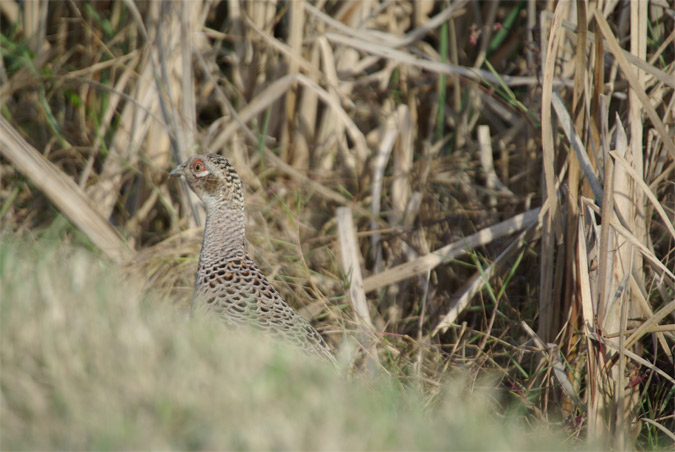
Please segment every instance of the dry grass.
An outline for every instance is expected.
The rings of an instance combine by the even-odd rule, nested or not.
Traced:
[[[3,295],[0,306],[2,415],[2,450],[251,450],[457,450],[480,449],[519,450],[562,449],[572,442],[524,425],[517,413],[503,414],[509,405],[503,394],[490,390],[487,382],[456,378],[446,382],[431,397],[414,384],[405,384],[390,378],[346,378],[332,366],[249,333],[226,331],[221,325],[197,319],[190,322],[160,301],[143,298],[141,287],[116,268],[101,262],[89,252],[44,241],[29,246],[3,241],[0,255]]]
[[[200,240],[201,208],[185,187],[168,181],[168,170],[197,150],[221,152],[236,164],[247,189],[248,231],[254,257],[286,297],[340,350],[356,349],[348,363],[357,376],[366,368],[401,381],[417,381],[431,400],[449,372],[460,367],[474,377],[488,371],[521,402],[532,420],[563,419],[570,433],[615,449],[672,447],[675,437],[675,265],[675,143],[674,10],[664,2],[575,2],[381,1],[297,2],[0,2],[0,178],[0,218],[3,237],[40,237],[58,232],[58,239],[88,246],[143,282],[140,290],[182,309],[188,306]],[[75,227],[47,227],[62,222],[59,212]]]

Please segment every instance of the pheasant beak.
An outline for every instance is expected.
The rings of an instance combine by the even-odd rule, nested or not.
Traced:
[[[184,163],[178,166],[169,173],[171,178],[172,177],[180,177],[185,175],[184,171],[186,164]]]

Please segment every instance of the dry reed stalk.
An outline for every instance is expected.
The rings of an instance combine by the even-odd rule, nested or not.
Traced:
[[[412,54],[397,50],[392,47],[383,46],[381,42],[374,42],[357,39],[335,33],[325,33],[326,38],[331,42],[344,45],[370,53],[384,59],[394,61],[400,64],[408,65],[429,71],[434,73],[452,75],[476,81],[486,81],[496,85],[503,81],[509,87],[537,85],[538,81],[537,77],[527,76],[512,76],[504,75],[496,76],[488,70],[463,67],[426,60],[418,58]],[[551,81],[553,86],[566,86],[570,84],[569,80],[562,78],[556,78]]]
[[[621,359],[628,359],[658,374],[662,377],[669,383],[675,385],[675,378],[667,372],[659,368],[635,353],[618,345],[613,340],[609,340],[602,335],[593,332],[590,336],[593,340],[607,347],[606,351],[610,349],[616,353],[613,356],[608,353],[609,363],[607,364],[610,368],[614,367],[616,361],[620,362]],[[625,408],[623,404],[617,407],[622,410]]]
[[[109,106],[103,115],[103,118],[97,131],[95,140],[92,146],[94,150],[91,154],[88,160],[85,168],[81,175],[79,184],[82,189],[85,189],[93,168],[95,159],[99,154],[101,148],[102,140],[105,135],[116,112],[117,108],[123,97],[120,93],[124,92],[130,81],[132,76],[134,67],[138,64],[140,56],[139,52],[135,51],[130,55],[131,59],[113,89],[111,93]],[[104,70],[104,67],[99,68]]]
[[[651,121],[653,126],[659,134],[661,140],[670,155],[671,159],[675,159],[675,144],[669,134],[663,122],[654,109],[649,99],[637,79],[632,66],[628,61],[623,51],[620,47],[607,22],[595,9],[594,11],[594,17],[604,37],[607,41],[609,47],[628,82],[642,108]],[[670,78],[670,83],[675,84],[672,78]]]
[[[308,89],[295,86],[286,93],[286,102],[285,123],[282,132],[280,144],[283,150],[282,158],[287,161],[294,167],[305,171],[309,166],[310,161],[309,142],[312,138],[307,126],[314,121],[312,116],[307,116],[312,110],[316,111],[316,95],[312,93],[313,105],[307,105],[310,109],[301,108],[296,112],[296,103],[303,107],[306,100],[304,94]],[[290,31],[288,41],[291,52],[297,55],[302,55],[302,45],[305,23],[304,0],[299,0],[290,3],[289,10],[289,27]],[[290,59],[288,66],[288,75],[299,73],[299,66],[294,59]],[[307,102],[312,102],[310,97]],[[292,142],[294,147],[289,147]]]
[[[543,163],[545,190],[544,206],[548,209],[542,209],[542,214],[545,210],[548,214],[543,218],[541,279],[539,309],[539,324],[538,333],[541,338],[547,342],[552,340],[555,334],[553,330],[555,309],[559,304],[558,297],[554,291],[555,261],[555,247],[562,242],[562,223],[556,187],[557,182],[554,167],[555,153],[552,126],[553,122],[551,113],[553,81],[556,57],[562,38],[561,21],[567,5],[562,1],[556,5],[554,16],[552,20],[543,63],[542,111],[541,109],[542,129]]]
[[[612,49],[612,54],[606,55],[616,60],[617,58],[614,54],[615,51],[621,54],[631,66],[643,71],[660,82],[675,89],[675,79],[673,79],[672,74],[654,66],[652,61],[647,62],[630,53],[630,51],[619,47]],[[604,50],[608,43],[607,39],[603,37],[603,32],[597,32],[595,33],[587,32],[587,41],[591,44],[596,45],[596,49]],[[576,25],[568,21],[563,20],[562,25],[573,41],[576,40],[577,34]],[[543,24],[547,24],[553,19],[553,13],[544,10],[541,14],[541,20]],[[675,36],[670,35],[666,42],[675,39]],[[598,42],[603,43],[602,47],[597,45]],[[672,72],[672,66],[675,62],[670,65]],[[596,69],[599,64],[595,64]]]
[[[584,175],[585,182],[589,184],[594,197],[599,204],[602,204],[603,194],[601,185],[595,173],[595,169],[581,139],[580,134],[573,124],[571,115],[567,110],[559,94],[555,93],[552,96],[552,105],[562,128],[570,143],[576,157],[575,161]]]
[[[647,101],[644,74],[648,74],[661,83],[673,84],[673,79],[657,68],[646,64],[643,39],[646,33],[640,24],[646,23],[644,11],[637,4],[631,5],[632,45],[630,53],[619,47],[603,15],[593,9],[590,15],[600,28],[595,35],[586,31],[587,15],[584,3],[578,2],[577,6],[577,26],[562,20],[563,5],[559,3],[554,14],[542,12],[542,24],[552,17],[550,37],[544,61],[544,89],[542,103],[544,163],[549,201],[557,205],[557,185],[563,181],[554,179],[554,156],[552,134],[548,121],[551,101],[574,152],[570,157],[568,171],[568,203],[562,214],[566,215],[566,225],[559,231],[552,223],[544,224],[542,282],[541,297],[555,307],[549,312],[540,312],[540,333],[558,334],[558,300],[552,295],[557,294],[563,270],[553,257],[554,249],[561,256],[568,255],[564,279],[567,287],[560,301],[574,303],[569,297],[576,296],[580,300],[588,355],[587,399],[589,406],[589,439],[608,438],[611,431],[623,431],[626,425],[635,425],[635,412],[638,405],[638,391],[626,392],[626,370],[632,365],[622,356],[638,356],[627,348],[625,331],[630,327],[627,318],[651,317],[652,312],[640,288],[643,275],[642,257],[670,279],[671,272],[643,245],[647,240],[645,223],[647,207],[644,199],[650,199],[652,205],[659,204],[640,175],[643,173],[642,125],[638,113],[645,109],[658,134],[664,134],[663,124],[655,112],[654,104]],[[607,109],[602,106],[602,87],[605,82],[602,67],[605,43],[610,50],[631,88],[632,109],[628,117],[631,125],[631,142],[627,138],[617,117],[617,150],[610,151],[608,145],[610,138],[606,119]],[[575,88],[571,116],[558,94],[550,94],[554,55],[557,50],[564,52],[563,41],[554,42],[561,26],[571,30],[576,46]],[[575,219],[578,208],[578,175],[583,173],[597,203],[602,205],[602,222],[600,237],[593,238],[593,224],[586,213],[583,222]],[[592,150],[603,146],[600,163],[605,167],[604,188],[596,175],[595,160],[586,151],[582,136],[590,136]],[[618,365],[606,366],[607,355],[596,346],[598,336],[606,343],[613,343],[618,351]],[[594,40],[595,52],[593,82],[585,80],[586,58],[586,42]],[[599,243],[599,275],[596,280],[589,267],[598,248],[594,245]],[[631,438],[616,434],[613,446],[622,449]],[[565,250],[559,240],[553,238],[557,231],[565,232],[567,244]],[[588,198],[581,198],[582,204],[591,208],[588,213],[599,210]],[[587,83],[592,88],[592,98],[584,99],[582,95],[587,89]],[[672,139],[665,137],[664,146],[670,154]],[[576,350],[575,340],[569,335],[569,350]],[[613,340],[605,339],[608,331],[618,331]],[[588,122],[583,119],[586,111],[591,111],[593,120]],[[656,334],[656,338],[663,349],[666,339]],[[628,62],[643,71],[634,75]],[[626,160],[622,157],[621,148],[632,154]],[[609,155],[623,167],[618,170]],[[568,322],[576,319],[573,313]],[[576,260],[569,260],[574,253]]]
[[[133,96],[137,104],[129,103],[125,105],[121,118],[118,130],[110,144],[110,151],[116,157],[106,159],[98,180],[87,189],[88,194],[92,199],[103,217],[107,218],[111,216],[120,189],[123,182],[123,169],[126,164],[133,165],[138,161],[138,153],[146,136],[151,123],[148,119],[148,115],[156,116],[159,112],[156,100],[157,95],[154,90],[153,71],[151,61],[146,57],[143,62],[140,79],[135,86],[135,92]],[[153,14],[158,15],[156,7]]]
[[[358,243],[355,233],[355,228],[351,209],[347,207],[339,207],[337,213],[338,245],[339,245],[343,272],[349,280],[349,297],[359,333],[360,340],[366,352],[367,367],[373,373],[378,366],[377,342],[373,334],[376,330],[370,316],[370,312],[364,290]]]
[[[521,251],[525,245],[525,240],[532,230],[537,224],[532,222],[506,247],[488,268],[477,272],[467,280],[463,287],[459,289],[457,294],[453,296],[453,300],[449,310],[432,331],[430,335],[433,337],[440,333],[444,333],[451,325],[455,323],[460,314],[468,307],[473,297],[486,287],[499,269],[519,251]]]
[[[562,354],[554,344],[545,344],[536,334],[526,322],[522,322],[521,326],[526,333],[532,338],[539,351],[553,368],[555,378],[557,379],[566,395],[572,400],[579,409],[584,410],[585,406],[579,397],[572,382],[569,379],[565,367]]]
[[[376,331],[371,319],[368,306],[363,288],[363,281],[359,256],[358,243],[354,231],[355,227],[353,221],[351,209],[347,207],[342,207],[337,210],[338,243],[340,248],[342,267],[344,273],[350,281],[350,298],[357,323],[360,327],[367,331]]]
[[[670,280],[675,281],[675,273],[655,255],[653,251],[648,248],[644,243],[640,242],[634,234],[623,226],[618,218],[610,217],[609,221],[612,231],[620,235],[624,238],[641,253],[643,258],[654,267],[654,269],[660,271],[657,275],[660,278],[666,277]],[[583,204],[588,207],[598,214],[602,211],[590,200],[583,198],[582,199]]]
[[[433,251],[412,261],[404,263],[364,279],[363,283],[364,291],[369,292],[425,272],[466,253],[471,249],[484,245],[502,237],[509,235],[529,226],[536,221],[541,209],[533,209],[527,212],[515,216],[510,219],[484,229],[455,242]]]
[[[185,2],[162,2],[158,17],[153,18],[150,24],[155,30],[156,47],[150,51],[149,58],[156,86],[154,90],[160,104],[154,108],[160,108],[165,124],[153,122],[148,130],[147,145],[151,151],[147,153],[148,158],[159,168],[165,168],[173,161],[177,164],[186,160],[195,144],[196,119],[194,86],[192,70],[193,40],[194,31],[202,29],[202,25],[199,21],[202,1],[193,1],[188,8]],[[184,210],[192,213],[187,222],[192,226],[202,224],[204,217],[202,212],[195,207],[200,202],[181,180],[183,191],[181,200]]]
[[[481,165],[486,177],[486,188],[493,192],[490,196],[489,204],[493,208],[497,206],[497,191],[503,194],[507,194],[511,196],[515,196],[502,182],[497,175],[494,168],[493,153],[489,126],[478,126],[478,139]]]
[[[596,200],[602,200],[602,188],[595,174],[595,168],[586,151],[579,134],[585,136],[585,110],[582,106],[585,99],[581,97],[585,93],[586,55],[586,40],[582,38],[586,33],[586,10],[583,2],[577,2],[577,25],[581,39],[577,39],[575,65],[575,84],[573,94],[572,110],[575,116],[574,124],[558,93],[553,93],[553,106],[559,121],[575,153],[570,153],[568,182],[567,215],[565,229],[565,247],[559,250],[565,253],[565,264],[564,273],[565,283],[560,318],[569,313],[567,320],[563,326],[558,322],[556,329],[563,327],[567,336],[565,346],[567,350],[567,359],[573,361],[577,356],[579,342],[574,331],[585,331],[589,327],[584,323],[578,324],[580,305],[584,314],[582,318],[593,319],[588,310],[591,301],[589,277],[586,262],[586,252],[581,256],[576,253],[579,242],[584,239],[578,228],[581,224],[579,216],[579,190],[590,186]],[[572,397],[566,389],[565,394],[575,406],[580,407],[575,393]],[[568,413],[573,412],[570,403],[565,403],[563,410]],[[584,176],[583,187],[579,186],[582,172]],[[597,251],[593,248],[593,254]]]
[[[393,149],[393,176],[391,184],[392,209],[390,214],[389,223],[395,226],[401,224],[404,219],[409,201],[412,193],[412,189],[410,185],[411,172],[413,160],[413,134],[409,108],[402,104],[397,110],[396,115],[396,121],[399,134],[398,139]]]
[[[23,138],[5,118],[0,116],[0,152],[33,182],[63,213],[69,219],[98,247],[105,256],[114,261],[121,263],[127,261],[133,256],[133,252],[120,236],[92,205],[91,201],[73,181],[70,177],[64,174],[27,142]]]
[[[383,127],[384,128],[376,157],[373,164],[373,180],[371,204],[371,212],[374,217],[379,217],[380,213],[385,170],[392,150],[399,133],[394,115],[390,115]],[[373,269],[375,273],[381,273],[383,264],[382,257],[382,246],[380,242],[381,237],[379,233],[375,232],[371,237],[371,248],[374,261]],[[375,230],[379,228],[378,224],[375,220],[371,220],[371,229]]]
[[[337,122],[336,113],[329,109],[323,114],[317,127],[316,139],[315,141],[317,146],[315,160],[316,167],[322,171],[330,171],[332,167],[340,146],[344,147],[344,127],[339,120]],[[320,36],[317,41],[318,51],[320,55],[322,70],[329,86],[328,91],[331,96],[337,104],[341,98],[338,86],[337,64],[333,50],[324,36]],[[343,164],[349,169],[353,169],[356,165],[352,158],[348,158]]]
[[[19,15],[19,6],[18,2],[0,2],[0,11],[2,11],[2,14],[6,16],[11,23],[16,23],[18,19]]]
[[[364,161],[368,151],[364,136],[349,116],[335,99],[317,84],[301,74],[294,74],[285,76],[271,84],[264,90],[243,109],[238,112],[241,123],[245,123],[256,115],[268,108],[288,90],[294,83],[298,82],[306,88],[311,90],[315,93],[338,114],[337,116],[343,123],[352,140],[354,140],[357,154],[363,156]],[[222,149],[227,141],[235,132],[239,126],[239,122],[231,122],[212,141],[205,146],[214,150]]]
[[[599,349],[592,341],[591,335],[597,326],[597,305],[593,298],[592,293],[591,280],[597,279],[590,276],[587,256],[591,255],[587,249],[587,242],[594,243],[602,242],[596,238],[593,233],[586,236],[585,230],[593,230],[582,222],[584,221],[579,221],[576,259],[577,279],[579,286],[577,294],[580,300],[583,325],[583,332],[586,340],[587,364],[586,400],[588,417],[588,438],[593,441],[599,441],[603,436],[604,431],[603,424],[603,414],[605,410],[604,384],[602,379],[604,374],[603,370],[604,362]],[[606,179],[605,184],[605,192],[609,199],[611,191]],[[579,218],[586,220],[587,214]],[[599,272],[602,277],[602,263]]]
[[[636,318],[639,314],[638,305],[631,294],[630,285],[626,286],[626,274],[631,273],[642,279],[642,268],[640,254],[634,254],[633,247],[617,237],[617,241],[610,241],[611,248],[618,250],[616,257],[608,267],[607,278],[611,278],[605,292],[606,296],[612,295],[611,299],[598,299],[605,307],[605,317],[598,317],[605,331],[621,331],[618,339],[610,340],[620,351],[619,366],[613,368],[612,377],[614,381],[614,407],[616,427],[619,431],[624,431],[625,424],[629,423],[632,430],[635,431],[635,423],[629,418],[639,402],[635,391],[629,396],[624,395],[625,379],[625,362],[622,355],[628,352],[624,347],[624,336],[621,332],[627,328],[626,317]],[[642,131],[641,111],[645,111],[650,118],[654,126],[663,137],[664,146],[675,158],[675,148],[670,137],[665,135],[665,128],[652,106],[643,90],[644,73],[634,74],[618,44],[605,19],[596,10],[594,13],[596,21],[630,86],[629,95],[629,119],[631,126],[631,143],[628,142],[621,124],[617,117],[617,130],[618,134],[616,152],[618,156],[628,155],[638,174],[643,172]],[[615,209],[616,215],[625,223],[627,228],[637,234],[636,241],[640,244],[644,243],[645,220],[644,216],[645,208],[642,192],[633,188],[624,166],[614,166],[614,184],[616,192]],[[632,36],[630,53],[644,61],[646,41],[642,41],[645,33],[646,11],[637,5],[631,5]],[[616,447],[623,448],[627,439],[622,435],[617,435],[615,443]],[[616,303],[614,294],[618,290],[622,291],[620,304]],[[605,228],[610,225],[603,221]]]

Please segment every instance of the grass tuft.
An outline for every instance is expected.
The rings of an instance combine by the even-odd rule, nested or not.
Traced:
[[[0,306],[1,358],[3,369],[0,375],[2,450],[137,449],[310,449],[314,450],[417,449],[467,450],[472,449],[526,450],[560,448],[567,444],[522,424],[520,414],[496,415],[504,401],[487,383],[458,378],[443,383],[431,399],[416,384],[389,376],[347,378],[344,373],[291,349],[245,331],[232,332],[212,323],[188,319],[168,303],[156,303],[142,297],[141,285],[83,249],[39,242],[34,244],[2,242],[0,268],[3,294]]]

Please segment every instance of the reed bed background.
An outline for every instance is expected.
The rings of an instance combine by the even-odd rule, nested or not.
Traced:
[[[669,448],[675,441],[675,265],[674,25],[675,11],[666,1],[611,2],[345,1],[241,2],[130,2],[0,2],[0,126],[1,224],[4,247],[17,239],[39,247],[46,240],[89,249],[140,284],[139,292],[180,313],[189,307],[204,212],[185,186],[167,178],[169,170],[195,152],[220,152],[233,162],[245,184],[251,254],[288,301],[307,317],[339,352],[354,378],[385,374],[402,386],[419,385],[428,405],[439,404],[448,378],[460,370],[472,380],[490,373],[530,422],[564,428],[572,448],[586,442],[619,450]],[[7,317],[3,313],[2,419],[30,422],[7,397],[22,384],[6,363],[13,357]],[[218,445],[171,442],[167,447],[206,448]],[[3,294],[2,305],[22,302]],[[365,443],[364,447],[394,447],[384,443]],[[313,443],[292,443],[288,446],[320,447]]]

